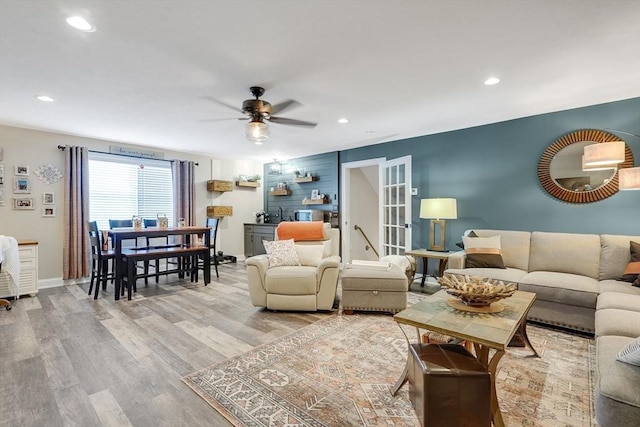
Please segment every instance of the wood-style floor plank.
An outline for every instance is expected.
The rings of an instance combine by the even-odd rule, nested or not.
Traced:
[[[110,283],[106,291],[101,290],[97,301],[88,295],[88,283],[41,290],[36,297],[22,298],[14,302],[12,311],[0,311],[0,336],[3,340],[0,350],[0,426],[111,426],[115,427],[158,426],[231,426],[224,418],[180,380],[183,376],[251,349],[335,313],[327,312],[316,313],[274,312],[251,306],[244,264],[224,264],[219,266],[220,278],[212,277],[212,282],[207,286],[174,276],[162,277],[157,285],[152,279],[147,287],[140,281],[133,301],[113,300],[113,287]]]

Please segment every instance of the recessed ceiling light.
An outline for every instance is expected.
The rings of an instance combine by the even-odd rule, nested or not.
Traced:
[[[484,84],[487,85],[494,85],[500,82],[500,79],[495,77],[491,77],[486,80],[485,80]]]
[[[35,97],[37,98],[37,99],[44,102],[53,102],[56,100],[48,96],[44,95],[39,95]]]
[[[343,124],[345,124],[349,122],[348,119],[344,118],[342,118],[338,120],[338,123]]]
[[[73,16],[66,19],[66,22],[71,26],[81,31],[88,32],[92,32],[96,30],[94,26],[93,26],[86,20],[80,16]]]

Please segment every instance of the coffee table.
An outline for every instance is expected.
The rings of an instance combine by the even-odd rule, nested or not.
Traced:
[[[495,378],[497,366],[512,338],[517,334],[538,358],[539,356],[527,337],[526,330],[526,315],[535,301],[536,293],[517,291],[510,297],[500,301],[504,306],[504,310],[498,313],[476,313],[458,310],[447,304],[447,300],[454,298],[443,290],[428,297],[424,300],[394,315],[394,319],[406,335],[402,325],[407,325],[415,327],[419,341],[420,335],[420,328],[436,332],[473,343],[476,358],[483,364],[491,375],[491,400],[493,424],[497,427],[503,427],[504,423],[496,395]],[[392,392],[393,396],[407,382],[408,366],[405,366],[404,370]],[[411,342],[407,336],[407,342]]]

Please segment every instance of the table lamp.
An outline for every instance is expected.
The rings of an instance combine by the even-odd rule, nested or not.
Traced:
[[[429,250],[436,251],[446,251],[445,247],[446,229],[446,219],[457,219],[457,206],[456,199],[450,198],[435,198],[431,199],[422,199],[421,202],[419,218],[424,219],[431,219],[430,224],[430,231]],[[436,227],[438,227],[438,233],[436,233]],[[438,234],[438,238],[436,241],[436,234]]]

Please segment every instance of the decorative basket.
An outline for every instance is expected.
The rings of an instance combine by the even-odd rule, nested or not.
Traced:
[[[516,284],[497,280],[474,276],[465,276],[449,275],[437,279],[442,288],[446,289],[446,292],[456,297],[467,306],[478,307],[484,307],[488,306],[492,303],[513,295],[517,289]]]

